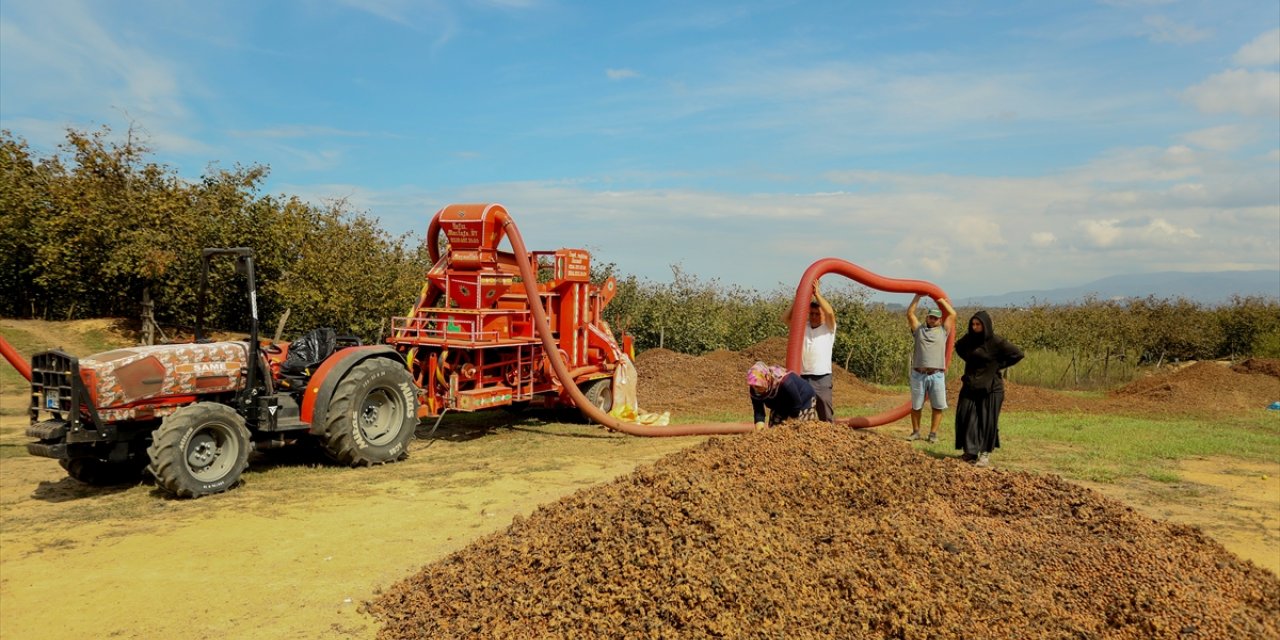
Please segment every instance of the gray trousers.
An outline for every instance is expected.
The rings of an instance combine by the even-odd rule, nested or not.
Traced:
[[[817,414],[820,421],[832,422],[834,418],[833,401],[832,397],[833,379],[831,374],[823,375],[801,375],[804,379],[808,381],[815,391],[817,400],[816,405]]]

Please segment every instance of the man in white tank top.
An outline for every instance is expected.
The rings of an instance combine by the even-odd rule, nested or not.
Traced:
[[[832,394],[832,355],[836,331],[836,318],[832,306],[820,293],[817,280],[813,285],[813,297],[810,303],[808,321],[805,327],[803,346],[801,376],[812,385],[817,396],[816,408],[819,420],[830,422],[834,420],[834,414]]]

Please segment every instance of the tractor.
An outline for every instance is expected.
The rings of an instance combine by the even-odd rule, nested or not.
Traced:
[[[403,460],[418,422],[418,390],[402,355],[388,345],[362,345],[358,339],[340,337],[331,329],[316,329],[289,344],[260,340],[253,250],[246,248],[204,248],[193,342],[123,348],[79,359],[57,349],[34,354],[30,364],[30,423],[26,434],[37,441],[27,444],[29,454],[57,459],[71,478],[97,485],[137,481],[148,470],[160,490],[177,497],[192,498],[225,491],[238,484],[251,451],[314,441],[339,465],[362,466]],[[203,335],[211,260],[231,258],[246,283],[250,313],[248,341],[213,341]]]

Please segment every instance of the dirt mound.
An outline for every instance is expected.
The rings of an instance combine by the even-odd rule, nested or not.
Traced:
[[[1044,388],[1027,385],[1021,385],[1005,380],[1004,385],[1005,400],[1001,411],[1050,412],[1058,413],[1062,412],[1100,410],[1104,409],[1096,401]],[[959,393],[962,383],[958,377],[948,381],[947,393],[949,406],[953,409],[957,405]]]
[[[485,537],[392,587],[367,608],[384,622],[378,638],[678,637],[1273,638],[1280,634],[1280,578],[1237,558],[1195,529],[1153,521],[1121,504],[1057,478],[976,469],[952,459],[937,460],[874,434],[808,423],[732,438],[719,438],[668,457],[608,484],[586,489],[516,520],[506,531]]]
[[[1250,358],[1230,368],[1239,373],[1252,374],[1262,374],[1280,378],[1280,359],[1260,358]]]
[[[1237,412],[1266,407],[1270,403],[1280,398],[1280,378],[1250,373],[1241,373],[1220,363],[1201,361],[1167,374],[1156,374],[1138,380],[1112,392],[1111,398],[1118,401],[1129,400],[1148,401],[1160,409],[1168,411],[1206,412],[1213,411]]]
[[[641,407],[647,411],[671,411],[674,416],[722,413],[740,413],[743,421],[749,421],[751,409],[745,378],[746,371],[756,360],[778,365],[786,364],[787,339],[774,337],[738,352],[718,350],[697,357],[662,349],[650,349],[638,354],[635,362],[639,376],[637,392]],[[893,404],[893,395],[865,382],[836,365],[833,369],[834,401],[837,406],[880,407]]]

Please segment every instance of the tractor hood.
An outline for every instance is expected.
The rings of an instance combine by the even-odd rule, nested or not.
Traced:
[[[232,391],[243,387],[248,358],[246,342],[220,342],[204,344],[185,344],[142,346],[114,350],[79,360],[81,376],[100,410],[131,405],[144,400],[177,396],[202,395]]]

